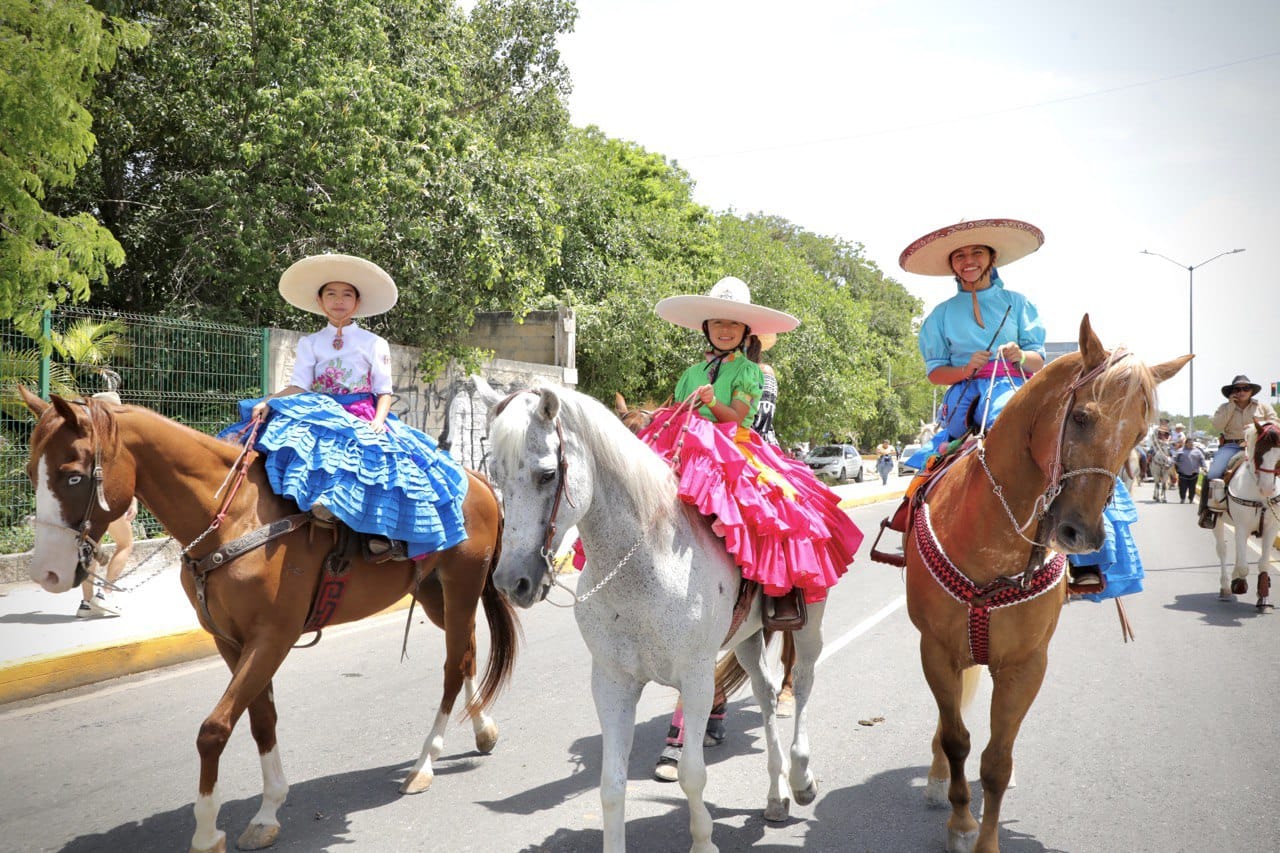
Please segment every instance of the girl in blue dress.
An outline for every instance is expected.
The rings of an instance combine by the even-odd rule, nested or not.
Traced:
[[[1045,364],[1045,328],[1034,305],[1023,294],[1007,289],[997,270],[1038,250],[1045,240],[1040,228],[1015,219],[985,219],[954,224],[927,234],[911,243],[900,255],[899,265],[909,273],[953,278],[958,292],[931,310],[920,330],[919,344],[930,383],[948,386],[937,416],[941,428],[931,445],[925,445],[908,463],[922,471],[927,458],[945,445],[971,431],[984,433],[1020,386]],[[1106,586],[1105,598],[1141,590],[1142,563],[1128,526],[1137,520],[1136,509],[1123,483],[1117,478],[1113,500],[1103,512],[1107,538],[1102,549],[1090,554],[1069,556],[1073,584],[1077,590]],[[1098,593],[1087,593],[1087,598],[1099,599]]]
[[[389,342],[356,324],[355,319],[383,314],[395,305],[399,294],[393,279],[375,263],[349,255],[325,254],[301,259],[286,270],[278,283],[282,297],[297,308],[327,317],[328,326],[299,340],[290,385],[264,398],[240,402],[242,421],[220,434],[229,438],[242,434],[252,418],[266,418],[255,447],[266,454],[265,466],[274,492],[294,500],[300,508],[335,517],[357,531],[384,539],[406,543],[410,559],[451,547],[467,538],[461,508],[468,482],[464,469],[430,437],[400,421],[390,410],[393,401]]]

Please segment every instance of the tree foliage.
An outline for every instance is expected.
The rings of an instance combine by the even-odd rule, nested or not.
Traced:
[[[125,256],[114,236],[97,222],[89,207],[55,212],[44,205],[50,190],[70,184],[93,150],[92,116],[86,107],[97,75],[113,66],[120,50],[140,47],[147,38],[142,27],[103,15],[87,4],[42,0],[0,0],[0,110],[4,123],[0,139],[0,315],[14,317],[25,332],[37,338],[41,312],[66,301],[84,301],[89,297],[91,283],[105,279],[108,267],[121,264]]]
[[[68,60],[48,73],[96,118],[97,147],[85,144],[88,113],[79,113],[80,146],[62,160],[84,168],[40,173],[49,212],[102,238],[65,255],[82,270],[49,292],[83,298],[124,249],[125,263],[91,295],[97,305],[146,314],[209,317],[232,323],[307,328],[315,322],[280,301],[274,286],[280,272],[300,256],[329,250],[363,255],[380,263],[400,284],[400,305],[372,326],[396,342],[424,347],[424,371],[432,375],[450,358],[466,358],[465,336],[478,310],[514,312],[566,302],[577,311],[579,387],[595,396],[661,400],[703,344],[697,335],[657,319],[652,306],[665,295],[705,292],[727,273],[747,280],[757,301],[800,315],[803,323],[771,352],[781,377],[778,431],[787,442],[857,436],[865,443],[914,431],[928,394],[914,341],[918,302],[865,258],[860,244],[814,233],[777,217],[714,212],[695,201],[693,177],[661,154],[569,123],[565,100],[570,81],[557,47],[578,13],[570,0],[481,0],[466,7],[448,0],[100,0],[117,16],[102,32],[148,32],[151,44],[109,63],[109,50],[94,41],[99,60],[80,69]]]

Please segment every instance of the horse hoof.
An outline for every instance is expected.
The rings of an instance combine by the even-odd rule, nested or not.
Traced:
[[[1228,602],[1236,600],[1235,599],[1229,588],[1224,587],[1220,588],[1220,592],[1218,597],[1220,601]]]
[[[215,843],[209,847],[205,848],[199,848],[193,845],[189,849],[189,853],[226,853],[225,832],[217,831],[217,839]]]
[[[804,789],[798,790],[793,790],[794,799],[798,805],[805,806],[809,805],[816,799],[818,792],[818,787],[815,779]]]
[[[1274,609],[1273,604],[1267,599],[1259,599],[1256,605],[1256,607],[1259,613],[1265,613]]]
[[[764,819],[768,822],[778,823],[788,820],[790,802],[789,798],[769,798],[764,814]]]
[[[237,846],[240,850],[259,850],[271,846],[276,841],[279,834],[279,824],[250,824],[238,839]]]
[[[419,772],[406,779],[399,788],[401,794],[416,794],[425,792],[431,785],[435,776],[430,772]]]
[[[498,742],[499,736],[498,729],[495,723],[489,722],[476,733],[475,742],[477,750],[483,754],[490,754]]]
[[[1231,582],[1230,591],[1235,594],[1244,594],[1248,592],[1248,581],[1244,578],[1234,578]]]
[[[958,832],[951,830],[948,831],[948,838],[947,849],[948,853],[973,853],[976,843],[978,835],[978,829],[966,832]]]
[[[950,806],[948,794],[949,779],[941,779],[929,778],[924,790],[926,803],[931,808],[944,808]]]

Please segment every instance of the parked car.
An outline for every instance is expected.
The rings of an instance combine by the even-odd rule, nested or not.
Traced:
[[[898,465],[897,470],[899,475],[914,473],[919,469],[906,463],[908,460],[921,449],[921,444],[912,443],[903,447],[898,456]]]
[[[856,446],[848,444],[819,446],[808,453],[804,460],[816,476],[827,476],[840,481],[852,479],[860,484],[864,479],[864,461]]]

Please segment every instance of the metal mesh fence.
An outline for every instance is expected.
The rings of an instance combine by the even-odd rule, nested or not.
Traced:
[[[43,359],[39,342],[19,332],[9,320],[0,320],[0,553],[16,553],[32,548],[32,528],[28,519],[34,512],[34,490],[25,472],[33,419],[15,393],[19,383],[38,393],[52,392],[67,396],[88,395],[115,387],[124,403],[139,404],[203,432],[213,433],[237,419],[236,401],[262,394],[266,332],[222,324],[64,306],[47,318],[47,335],[56,343],[52,355]],[[143,509],[135,525],[146,536],[163,535],[158,522]]]

